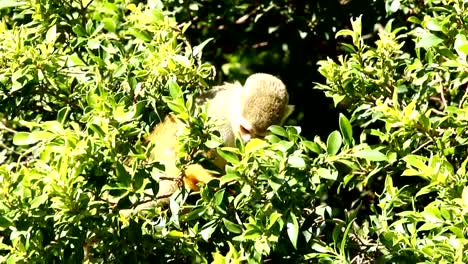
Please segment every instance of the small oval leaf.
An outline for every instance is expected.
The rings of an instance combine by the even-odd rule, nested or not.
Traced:
[[[228,162],[235,165],[236,164],[238,164],[240,162],[239,159],[236,154],[231,152],[220,149],[217,149],[217,153],[224,159]]]
[[[294,168],[304,169],[306,166],[306,164],[303,158],[296,156],[290,156],[288,159],[288,165]]]
[[[26,132],[19,132],[15,134],[13,138],[13,144],[18,145],[28,145],[36,143],[39,140],[35,139],[31,139],[30,137],[30,133]]]
[[[239,225],[235,223],[224,218],[222,219],[224,224],[224,225],[229,231],[233,233],[238,234],[242,233],[242,229],[241,225]]]
[[[322,150],[318,144],[314,142],[305,140],[305,141],[302,142],[307,149],[317,154],[321,154],[322,152]]]
[[[335,155],[339,150],[342,144],[342,139],[341,135],[338,131],[334,131],[328,136],[327,141],[327,153],[330,155]]]
[[[353,134],[352,127],[349,120],[348,121],[347,117],[340,113],[339,118],[339,124],[340,130],[344,138],[344,140],[346,145],[351,146],[353,145]]]
[[[287,230],[288,236],[292,244],[295,249],[297,248],[297,243],[299,231],[299,225],[296,216],[291,212],[289,216],[288,215]]]
[[[387,156],[379,151],[378,150],[366,149],[364,150],[359,150],[354,153],[354,156],[371,161],[383,161],[387,160]]]
[[[272,125],[274,126],[271,126],[267,129],[270,131],[274,134],[279,136],[286,137],[287,137],[287,133],[285,129],[283,127],[276,125]]]

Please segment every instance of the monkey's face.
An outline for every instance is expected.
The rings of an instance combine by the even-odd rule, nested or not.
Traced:
[[[258,73],[250,76],[246,81],[245,85],[241,86],[240,84],[226,85],[216,91],[215,96],[209,101],[209,115],[222,122],[217,127],[223,137],[225,145],[230,146],[235,146],[235,137],[239,136],[245,143],[253,138],[264,137],[268,128],[272,125],[280,125],[288,114],[288,94],[285,86],[281,80],[271,75],[262,73]]]
[[[259,73],[250,76],[247,80],[240,94],[239,109],[237,120],[239,120],[238,127],[234,129],[238,132],[243,140],[247,141],[255,137],[261,137],[265,136],[267,129],[272,125],[279,125],[284,118],[288,104],[288,94],[285,86],[281,80],[271,75]]]
[[[252,125],[246,119],[241,116],[240,121],[238,125],[238,131],[239,135],[244,142],[246,142],[248,141],[255,136]]]
[[[244,142],[247,142],[253,138],[263,138],[266,134],[266,130],[260,130],[253,126],[251,122],[247,119],[241,115],[239,121],[238,127],[238,131],[239,135]]]

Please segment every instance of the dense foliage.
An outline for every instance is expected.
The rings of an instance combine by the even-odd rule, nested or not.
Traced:
[[[180,0],[165,0],[165,5],[173,11],[177,21],[190,23],[185,35],[196,43],[213,38],[204,51],[204,60],[210,62],[218,69],[217,80],[241,80],[255,72],[266,72],[279,76],[285,83],[291,93],[291,102],[297,107],[289,124],[300,125],[304,136],[313,138],[316,134],[324,137],[337,128],[336,122],[338,115],[334,109],[333,102],[324,96],[321,91],[313,89],[313,81],[325,81],[318,71],[317,61],[330,57],[335,58],[339,52],[339,39],[335,39],[336,32],[350,24],[350,17],[357,17],[363,13],[363,37],[374,39],[375,28],[384,20],[387,8],[391,6],[391,1],[359,0],[330,0],[296,1],[272,0],[252,1],[248,0],[222,1],[198,0],[194,1]],[[323,113],[317,117],[316,112]]]
[[[351,28],[336,32],[346,54],[319,62],[319,72],[326,80],[314,86],[348,111],[335,119],[338,129],[325,136],[302,136],[300,126],[271,127],[269,136],[232,148],[221,147],[203,108],[194,104],[193,97],[208,87],[215,75],[214,67],[202,61],[202,51],[211,39],[199,39],[193,47],[184,35],[189,26],[180,15],[196,8],[173,10],[179,17],[179,23],[160,1],[149,1],[145,4],[128,0],[102,1],[0,1],[0,167],[0,263],[111,263],[160,263],[229,263],[274,261],[336,263],[414,263],[419,262],[468,263],[466,214],[468,209],[467,165],[467,104],[468,6],[461,0],[431,1],[387,1],[387,11],[409,19],[407,23],[388,21],[372,39],[363,35],[363,19],[358,15],[351,20]],[[225,173],[196,193],[178,192],[171,196],[169,207],[155,206],[135,211],[158,190],[157,174],[162,166],[147,161],[152,147],[144,141],[150,131],[171,110],[188,126],[180,140],[180,167],[199,161],[198,153],[212,147],[228,162]],[[271,10],[292,10],[294,22],[303,19],[297,10],[269,2],[273,7],[257,11],[266,14]],[[301,96],[301,91],[293,90],[293,96]],[[326,22],[334,17],[323,15]]]

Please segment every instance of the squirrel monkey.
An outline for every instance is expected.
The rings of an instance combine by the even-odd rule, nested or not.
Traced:
[[[289,97],[285,86],[281,80],[269,74],[257,73],[248,77],[243,87],[239,82],[228,83],[214,88],[204,93],[197,99],[197,103],[202,104],[208,103],[207,115],[217,121],[216,129],[220,132],[226,146],[235,146],[235,139],[237,134],[245,143],[252,138],[265,136],[269,126],[282,123],[294,110],[294,106],[288,105]],[[151,142],[156,142],[151,154],[151,160],[157,161],[165,165],[164,177],[160,177],[158,198],[166,198],[176,191],[182,183],[177,181],[181,173],[176,164],[177,157],[176,146],[178,141],[177,137],[182,131],[185,124],[170,114],[160,123],[154,129],[148,139]],[[199,164],[187,165],[182,174],[184,186],[197,192],[199,182],[207,183],[214,177]],[[219,167],[224,166],[224,163],[214,161],[215,165]]]

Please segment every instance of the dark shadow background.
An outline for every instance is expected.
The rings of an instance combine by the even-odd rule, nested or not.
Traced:
[[[386,20],[385,1],[361,0],[275,1],[187,1],[183,0],[178,2],[170,1],[164,4],[175,12],[178,23],[187,22],[192,23],[185,33],[192,45],[197,45],[209,38],[214,38],[204,47],[203,60],[212,63],[218,72],[213,83],[217,84],[227,81],[239,80],[243,82],[248,75],[255,72],[266,72],[280,77],[287,86],[290,93],[290,103],[296,105],[296,109],[287,124],[302,126],[303,135],[311,140],[317,134],[324,140],[332,130],[338,129],[338,112],[346,112],[346,109],[335,109],[332,100],[325,97],[322,91],[313,89],[315,82],[325,83],[325,79],[319,74],[317,62],[328,57],[335,59],[341,54],[339,42],[350,41],[343,38],[335,39],[336,32],[341,29],[351,28],[350,18],[362,15],[363,34],[370,38],[374,38],[376,25]]]

